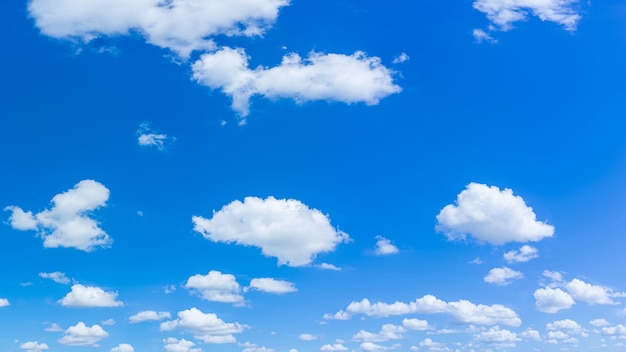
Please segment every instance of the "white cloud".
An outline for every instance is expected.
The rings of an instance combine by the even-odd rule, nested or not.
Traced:
[[[390,349],[387,347],[383,346],[370,342],[364,342],[359,345],[360,350],[373,352],[380,351],[384,351]]]
[[[599,327],[609,326],[610,324],[606,319],[602,318],[598,319],[594,319],[589,322],[590,324],[594,326]]]
[[[540,332],[534,329],[528,328],[520,334],[520,337],[525,340],[533,341],[537,341],[541,340],[541,337]]]
[[[196,339],[202,340],[207,343],[233,343],[237,341],[232,334],[243,332],[244,326],[238,323],[227,323],[220,319],[213,313],[204,313],[195,307],[190,309],[178,312],[178,318],[174,320],[162,322],[159,327],[163,331],[171,331],[177,329],[191,332]]]
[[[490,306],[479,304],[478,305],[466,300],[462,300],[454,302],[446,302],[438,299],[434,296],[430,295],[426,295],[411,302],[407,303],[398,301],[394,303],[390,304],[379,302],[372,304],[367,298],[359,302],[354,301],[347,306],[346,311],[340,311],[333,315],[327,314],[323,317],[327,319],[349,319],[351,315],[360,314],[364,314],[369,316],[382,317],[397,315],[416,314],[429,314],[444,313],[449,314],[455,318],[459,323],[487,325],[502,324],[510,326],[517,326],[521,325],[521,320],[515,312],[509,308],[496,304]]]
[[[129,317],[130,324],[143,322],[148,321],[158,321],[171,318],[171,314],[165,311],[161,312],[157,312],[152,310],[146,310],[148,311],[143,311]]]
[[[26,350],[26,352],[40,352],[44,350],[48,350],[49,346],[45,343],[39,343],[36,341],[29,341],[24,343],[23,343],[18,347],[21,349]]]
[[[50,279],[57,283],[62,284],[69,284],[70,280],[66,277],[64,273],[60,272],[56,271],[58,272],[44,273],[45,272],[39,273],[40,278]]]
[[[546,325],[547,330],[551,331],[564,330],[570,333],[581,333],[583,330],[581,326],[576,321],[569,319],[562,320],[555,321]]]
[[[36,25],[45,35],[61,39],[79,39],[86,42],[98,36],[107,36],[126,35],[133,32],[142,34],[148,43],[174,51],[182,57],[187,57],[193,50],[211,50],[216,47],[211,37],[220,34],[231,36],[255,36],[263,34],[276,20],[280,8],[289,4],[289,0],[243,0],[226,2],[219,0],[192,0],[180,1],[140,0],[136,1],[118,0],[93,0],[86,2],[79,0],[34,0],[29,3],[28,10]]]
[[[202,234],[205,238],[215,242],[235,243],[240,245],[260,247],[265,256],[278,258],[278,265],[301,266],[310,264],[317,254],[333,251],[339,243],[345,242],[349,239],[348,235],[331,227],[329,218],[318,210],[310,208],[298,200],[290,199],[276,199],[272,196],[265,199],[254,197],[246,197],[243,202],[236,200],[225,206],[221,210],[214,213],[212,218],[208,219],[198,216],[193,216],[194,230]]]
[[[545,313],[555,313],[559,311],[559,310],[568,309],[575,303],[574,299],[570,295],[559,288],[553,288],[548,287],[537,289],[534,293],[535,301],[536,299],[535,305],[538,310]]]
[[[251,346],[246,348],[241,352],[275,352],[275,350],[273,349],[262,346]]]
[[[171,337],[163,340],[164,344],[164,348],[166,352],[202,352],[202,350],[198,348],[193,348],[196,344],[192,342],[184,339],[179,340]]]
[[[223,274],[218,271],[212,270],[206,275],[197,274],[189,278],[184,286],[185,288],[198,295],[202,298],[210,301],[242,304],[244,297],[240,294],[241,288],[233,274]]]
[[[380,332],[376,333],[369,332],[361,329],[358,333],[353,336],[353,340],[371,342],[379,342],[384,341],[402,339],[402,333],[406,332],[405,328],[401,326],[397,326],[392,324],[384,324],[381,328]]]
[[[252,279],[248,288],[274,294],[281,294],[293,292],[296,292],[297,290],[294,284],[290,282],[281,280],[277,280],[272,278],[256,278]]]
[[[410,350],[413,351],[417,351],[426,349],[429,351],[437,352],[450,351],[450,349],[446,347],[443,343],[433,341],[432,339],[428,338],[425,339],[419,343],[419,348],[416,346],[412,346]]]
[[[507,267],[502,267],[500,268],[494,268],[489,271],[488,275],[484,277],[484,281],[488,283],[503,286],[511,284],[515,280],[523,278],[523,276],[521,272],[513,270]]]
[[[538,257],[538,249],[528,245],[523,245],[518,251],[514,250],[507,252],[503,255],[504,259],[509,263],[522,262],[527,262]]]
[[[44,241],[44,248],[50,248],[64,247],[73,248],[89,252],[98,247],[107,247],[111,245],[112,241],[108,235],[100,228],[95,220],[89,217],[90,212],[105,205],[109,197],[109,190],[99,182],[92,180],[82,180],[74,188],[53,197],[52,202],[55,206],[34,215],[31,211],[25,212],[17,206],[9,206],[4,209],[13,212],[9,220],[12,227],[18,230],[38,230]]]
[[[575,5],[579,0],[493,0],[477,0],[472,4],[475,9],[486,14],[489,20],[501,30],[505,31],[511,29],[513,23],[526,20],[529,14],[539,17],[543,21],[547,21],[554,22],[561,25],[568,31],[575,31],[581,16],[576,12]]]
[[[563,281],[563,277],[561,273],[559,272],[555,272],[547,270],[544,270],[542,274],[543,276],[548,278],[552,280],[554,282],[551,284],[558,284],[562,282]]]
[[[292,53],[284,56],[280,65],[271,68],[259,67],[250,70],[247,56],[244,50],[224,47],[215,52],[203,54],[192,66],[194,80],[213,89],[219,89],[232,98],[232,107],[242,118],[249,114],[250,98],[256,94],[270,99],[290,98],[299,103],[317,100],[322,100],[346,103],[364,103],[368,105],[377,105],[381,99],[398,92],[402,89],[393,83],[393,71],[383,66],[378,57],[368,57],[365,53],[358,51],[351,55],[311,53],[303,60],[298,54]]]
[[[603,335],[616,336],[625,336],[626,338],[626,326],[622,325],[623,324],[618,324],[618,325],[611,327],[603,327],[602,329],[602,333]]]
[[[385,255],[397,254],[399,251],[397,247],[388,239],[381,236],[376,236],[377,241],[376,244],[375,254],[380,256]]]
[[[4,298],[0,298],[0,307],[6,307],[10,305],[10,303],[8,299]]]
[[[107,292],[98,287],[90,286],[84,286],[80,284],[76,284],[71,287],[71,291],[64,297],[57,302],[62,305],[68,307],[88,308],[89,307],[114,307],[123,306],[123,302],[117,301],[118,292]]]
[[[498,348],[511,348],[516,346],[516,342],[521,341],[521,339],[517,337],[517,334],[505,329],[501,329],[497,326],[493,326],[489,330],[481,332],[474,336],[474,340],[478,342],[491,345]]]
[[[132,345],[123,343],[121,344],[120,344],[116,347],[112,348],[110,352],[134,352],[134,349]]]
[[[327,344],[323,345],[320,349],[320,351],[346,351],[349,349],[340,343],[336,343],[334,344]]]
[[[88,328],[82,321],[73,326],[69,327],[65,332],[65,336],[58,340],[59,344],[74,346],[91,346],[98,347],[97,342],[104,338],[108,337],[109,335],[100,325],[94,325]]]
[[[473,29],[472,34],[474,38],[477,43],[487,42],[493,44],[497,43],[497,40],[494,38],[487,32],[481,29]]]
[[[137,131],[138,139],[138,145],[146,147],[153,147],[159,150],[164,150],[166,146],[165,143],[175,141],[175,138],[169,136],[165,134],[154,133],[147,123],[141,123]]]
[[[431,327],[426,320],[422,320],[414,318],[404,318],[402,321],[403,327],[409,330],[416,330],[418,331],[429,330],[432,328]]]
[[[575,299],[584,301],[591,305],[598,304],[602,305],[611,304],[618,304],[610,298],[615,297],[626,297],[626,293],[620,292],[615,292],[608,288],[590,284],[578,279],[574,279],[565,285],[565,287],[571,296]]]
[[[117,324],[115,323],[117,322],[113,319],[112,318],[105,320],[101,322],[103,324],[101,325],[109,326]]]
[[[314,335],[306,333],[304,333],[299,335],[299,339],[303,341],[313,341],[318,339],[318,337]]]
[[[444,233],[450,240],[464,238],[469,234],[479,241],[499,245],[509,242],[520,242],[539,241],[554,234],[554,227],[545,223],[537,221],[532,208],[528,207],[522,198],[513,194],[511,189],[500,190],[498,187],[475,183],[471,183],[457,196],[456,205],[451,204],[444,207],[436,217],[438,222],[436,228],[440,232]]]
[[[44,331],[51,332],[60,332],[64,330],[57,324],[55,323],[51,323],[49,327],[45,328]]]
[[[342,269],[332,264],[326,263],[322,263],[318,265],[315,266],[318,268],[328,270],[337,271],[341,271]]]
[[[409,55],[403,52],[400,55],[393,59],[395,60],[391,61],[395,64],[403,63],[409,60],[410,59]]]

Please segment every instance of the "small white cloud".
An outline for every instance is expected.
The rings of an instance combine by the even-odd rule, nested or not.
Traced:
[[[393,59],[395,60],[391,61],[395,64],[403,63],[409,60],[411,58],[406,53],[402,52],[400,55]]]
[[[574,299],[570,295],[559,288],[553,288],[548,287],[537,289],[534,293],[535,301],[536,299],[535,305],[538,310],[545,313],[555,313],[559,311],[559,310],[568,309],[575,303]]]
[[[611,299],[613,297],[626,297],[626,293],[620,292],[615,292],[608,288],[596,285],[589,284],[579,279],[574,279],[565,285],[565,287],[571,296],[576,300],[581,300],[591,305],[599,304],[601,305],[616,304],[618,303]]]
[[[575,31],[578,23],[582,17],[576,11],[574,6],[579,0],[544,0],[540,1],[526,0],[506,1],[508,0],[477,0],[472,4],[475,9],[486,14],[488,19],[501,30],[505,31],[511,29],[513,23],[526,20],[529,13],[544,21],[554,22],[561,25],[568,31]]]
[[[10,303],[8,299],[4,298],[0,298],[0,308],[2,307],[6,307],[10,305]]]
[[[248,288],[251,289],[262,291],[267,293],[280,294],[288,293],[292,292],[296,292],[297,290],[294,284],[290,282],[281,280],[277,280],[272,278],[255,278],[252,279]]]
[[[245,300],[241,294],[241,288],[234,275],[230,274],[223,274],[218,271],[212,270],[206,275],[202,275],[198,274],[190,277],[185,284],[184,287],[204,299],[210,301],[240,304]]]
[[[64,330],[58,325],[59,324],[53,323],[48,327],[44,329],[44,330],[48,332],[60,332]]]
[[[514,250],[507,252],[503,255],[504,259],[509,263],[522,262],[527,262],[538,257],[538,249],[528,245],[523,245],[520,249],[516,251]]]
[[[501,329],[497,326],[493,326],[489,330],[481,332],[474,336],[474,340],[478,342],[490,345],[497,348],[512,348],[516,346],[516,342],[521,341],[521,339],[517,337],[517,334],[505,329]]]
[[[500,268],[494,268],[489,271],[488,275],[484,277],[484,281],[488,283],[497,285],[504,286],[511,284],[514,280],[518,280],[524,277],[521,272],[513,270],[507,267],[502,267]]]
[[[123,306],[124,303],[116,300],[118,295],[118,292],[105,292],[102,288],[91,286],[84,286],[80,284],[76,284],[71,287],[71,291],[64,297],[57,302],[63,306],[80,308],[101,307],[116,307]]]
[[[372,342],[364,342],[360,344],[359,349],[365,351],[371,352],[384,351],[388,350],[390,348],[380,345],[376,344]]]
[[[192,348],[196,345],[193,342],[183,339],[170,338],[163,340],[164,344],[164,348],[166,352],[202,352],[202,350],[198,348]]]
[[[380,256],[384,255],[388,255],[397,254],[399,251],[397,247],[388,239],[381,236],[376,236],[377,241],[376,244],[375,254]]]
[[[232,334],[241,333],[245,326],[238,323],[227,323],[217,317],[217,315],[212,313],[204,313],[195,307],[190,309],[178,312],[178,318],[174,320],[162,322],[160,326],[161,331],[183,330],[192,333],[196,339],[202,340],[206,343],[233,343],[237,341]]]
[[[246,197],[243,202],[236,200],[214,213],[212,218],[208,219],[198,216],[193,216],[194,230],[202,234],[206,239],[216,242],[235,243],[240,245],[260,247],[265,256],[278,258],[278,265],[301,266],[310,264],[317,254],[333,251],[337,245],[348,240],[348,235],[332,227],[329,218],[318,210],[310,208],[298,200],[292,199],[277,199],[270,197],[263,199],[255,197]]]
[[[553,331],[564,330],[570,333],[581,333],[583,330],[581,326],[575,320],[568,319],[561,320],[555,321],[546,325],[546,330]]]
[[[444,207],[436,217],[438,222],[436,227],[437,231],[444,233],[451,240],[465,238],[468,234],[481,242],[486,242],[495,245],[500,245],[510,242],[520,242],[539,241],[547,237],[552,237],[554,233],[554,227],[545,223],[537,221],[532,208],[528,207],[522,198],[513,194],[511,189],[500,190],[498,187],[475,183],[471,183],[457,196],[456,205],[451,204]]]
[[[497,43],[497,40],[490,35],[490,34],[485,31],[481,29],[473,29],[472,34],[474,38],[477,43],[487,42],[493,44]]]
[[[39,343],[36,341],[29,341],[24,343],[23,343],[18,347],[21,349],[26,350],[26,352],[40,352],[44,350],[48,350],[49,346],[45,343]]]
[[[89,252],[98,247],[109,247],[112,242],[111,238],[99,227],[97,222],[89,216],[90,212],[105,205],[109,197],[109,190],[99,182],[92,180],[82,180],[74,188],[53,197],[52,202],[55,206],[34,215],[30,212],[25,212],[17,206],[9,206],[4,209],[13,212],[9,220],[12,227],[18,230],[38,230],[40,235],[44,240],[44,248],[51,248],[63,247],[74,248]]]
[[[58,340],[60,344],[72,346],[89,346],[98,347],[97,343],[104,338],[108,337],[109,335],[100,325],[94,325],[88,328],[82,321],[73,326],[69,327],[65,332],[65,336]]]
[[[44,273],[45,272],[39,273],[40,278],[50,279],[57,283],[62,284],[69,284],[70,282],[69,278],[67,278],[65,274],[57,271],[58,272]]]
[[[299,339],[303,341],[313,341],[318,339],[318,337],[314,335],[306,333],[304,333],[299,335]]]
[[[479,265],[483,263],[483,262],[480,257],[476,257],[476,258],[469,262],[469,264],[474,264]]]
[[[603,335],[614,336],[626,337],[626,326],[622,325],[623,324],[618,324],[618,325],[611,327],[603,327],[601,331]]]
[[[332,264],[326,263],[322,263],[318,265],[315,266],[318,268],[328,270],[337,271],[341,271],[342,269]]]
[[[328,351],[346,351],[349,349],[340,343],[336,343],[334,344],[326,344],[321,347],[320,350],[321,351],[327,352]]]
[[[132,345],[123,343],[121,344],[120,344],[116,347],[112,348],[110,352],[134,352],[134,349]]]
[[[409,330],[423,331],[432,329],[432,328],[428,323],[426,320],[422,320],[414,318],[403,318],[402,323],[403,327]]]
[[[111,326],[116,324],[116,321],[113,319],[109,319],[102,321],[101,324],[107,326]]]
[[[148,321],[158,321],[171,318],[171,314],[168,312],[162,311],[164,312],[158,312],[151,310],[146,310],[148,311],[143,311],[129,317],[128,321],[132,324]]]
[[[391,324],[384,324],[381,329],[378,333],[374,333],[363,330],[361,330],[356,334],[354,335],[352,339],[357,341],[372,342],[382,342],[384,341],[402,339],[402,333],[406,332],[406,330],[403,326],[399,326]]]
[[[232,98],[232,108],[243,118],[249,114],[250,97],[258,95],[271,99],[290,98],[299,103],[320,100],[339,102],[348,104],[361,103],[376,105],[382,99],[392,94],[401,92],[401,88],[393,83],[393,72],[381,64],[380,59],[376,57],[369,57],[363,52],[357,51],[353,55],[310,53],[306,59],[302,59],[298,54],[292,53],[284,56],[280,65],[270,68],[259,67],[253,70],[249,68],[248,58],[244,50],[224,47],[215,52],[203,54],[192,66],[194,80],[212,89],[219,89]]]
[[[540,332],[534,329],[528,328],[520,334],[520,337],[525,340],[532,341],[541,341],[541,337]]]
[[[610,324],[607,320],[603,318],[598,318],[600,319],[594,319],[589,322],[590,324],[594,326],[599,327],[609,326]]]
[[[139,127],[137,131],[138,139],[138,145],[146,147],[153,147],[161,151],[165,149],[167,143],[174,142],[176,139],[165,134],[154,133],[147,123],[142,123]]]

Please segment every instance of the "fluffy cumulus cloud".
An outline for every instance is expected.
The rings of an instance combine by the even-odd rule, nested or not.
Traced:
[[[363,351],[374,352],[381,351],[385,351],[391,349],[388,347],[384,346],[371,342],[364,342],[360,344],[359,349]]]
[[[138,135],[137,139],[138,145],[145,147],[152,147],[162,151],[165,149],[167,143],[175,141],[175,138],[169,136],[165,134],[155,133],[150,127],[148,123],[141,123],[136,133]]]
[[[380,342],[384,341],[402,339],[402,333],[406,332],[406,328],[392,324],[384,324],[381,328],[380,332],[376,333],[369,332],[361,329],[358,333],[353,336],[353,340],[369,342]]]
[[[368,105],[377,105],[382,98],[401,91],[400,87],[393,83],[393,72],[381,64],[380,58],[368,57],[365,53],[358,51],[351,55],[312,53],[305,59],[294,53],[284,56],[280,65],[271,68],[261,67],[250,69],[247,55],[243,49],[224,47],[215,52],[203,54],[198,61],[193,64],[193,78],[198,82],[213,89],[219,89],[232,98],[232,108],[242,117],[248,116],[251,97],[257,95],[270,99],[289,98],[299,103],[317,100],[322,100],[346,103],[364,103]]]
[[[504,259],[509,263],[523,262],[527,262],[538,257],[538,249],[529,245],[524,245],[518,250],[514,250],[507,252],[503,255]]]
[[[603,327],[601,331],[603,335],[612,336],[618,336],[624,338],[626,338],[626,326],[622,325],[623,324],[618,324],[618,325],[610,327]]]
[[[64,297],[57,302],[63,306],[80,308],[101,307],[116,307],[123,306],[123,302],[117,300],[118,293],[105,291],[101,288],[92,286],[84,286],[80,284],[76,284],[71,287],[71,291]]]
[[[534,292],[534,296],[536,301],[535,304],[537,310],[547,313],[555,313],[560,310],[572,308],[570,307],[575,304],[574,299],[568,293],[564,291],[559,288],[553,288],[547,287],[538,289]]]
[[[505,329],[501,329],[497,326],[493,326],[489,330],[481,332],[474,336],[474,340],[478,342],[492,346],[498,348],[512,348],[516,346],[516,342],[521,341],[521,339],[517,337],[517,334]]]
[[[49,348],[49,346],[45,343],[39,343],[36,341],[27,341],[29,342],[22,343],[19,347],[19,348],[24,350],[27,352],[39,352],[50,349]]]
[[[202,350],[198,348],[194,348],[195,344],[194,342],[183,339],[169,338],[163,340],[165,352],[202,352]]]
[[[189,278],[185,284],[184,287],[204,299],[210,301],[232,303],[238,304],[242,303],[244,299],[241,293],[241,288],[234,275],[230,274],[224,274],[218,271],[212,270],[206,275],[197,274]]]
[[[6,307],[10,305],[10,303],[8,299],[4,298],[0,298],[0,308],[2,307]]]
[[[53,280],[55,282],[61,284],[68,284],[71,282],[70,281],[63,272],[55,272],[47,273],[43,272],[38,275],[42,278]]]
[[[380,236],[377,236],[376,239],[377,239],[375,251],[375,254],[380,256],[384,255],[388,255],[395,254],[399,252],[398,248],[388,239],[384,237]]]
[[[65,331],[65,335],[57,341],[61,344],[72,346],[92,346],[97,347],[100,340],[109,336],[109,335],[100,325],[94,325],[90,327],[86,326],[82,321],[73,326],[70,327]]]
[[[160,323],[160,329],[164,331],[181,330],[189,332],[193,334],[195,338],[211,344],[220,343],[235,343],[236,340],[233,334],[242,332],[245,326],[238,323],[227,323],[219,318],[213,313],[205,313],[194,307],[190,309],[178,312],[178,319],[167,321]]]
[[[237,200],[232,202],[213,214],[211,220],[197,215],[192,218],[194,225],[194,230],[202,234],[205,238],[214,242],[235,243],[241,245],[259,247],[265,256],[278,258],[278,265],[301,266],[310,264],[317,254],[333,251],[338,244],[349,240],[348,235],[332,227],[329,218],[317,209],[310,208],[298,200],[290,199],[276,199],[272,196],[265,199],[254,197],[246,197],[243,202]]]
[[[395,315],[418,314],[432,314],[443,313],[448,314],[455,318],[459,323],[470,324],[491,325],[500,324],[517,327],[521,325],[521,320],[515,311],[502,305],[496,304],[490,306],[479,304],[478,305],[466,300],[462,300],[451,302],[446,302],[431,295],[427,295],[408,303],[398,301],[390,304],[381,302],[371,303],[368,299],[364,299],[358,302],[354,301],[348,305],[346,309],[338,312],[333,315],[327,314],[323,317],[327,319],[349,319],[352,315],[361,314],[377,317],[386,317]]]
[[[529,14],[536,16],[543,21],[547,21],[554,22],[561,25],[568,31],[574,31],[581,17],[577,12],[576,7],[578,0],[477,0],[472,4],[475,9],[486,14],[489,20],[499,29],[505,31],[511,29],[513,23],[526,20]]]
[[[402,322],[403,327],[409,330],[415,330],[420,331],[427,330],[431,329],[431,327],[426,320],[422,320],[414,318],[404,318]]]
[[[460,239],[470,235],[479,241],[499,245],[509,242],[520,242],[539,241],[554,234],[554,227],[545,223],[536,220],[536,215],[520,196],[514,195],[511,189],[500,190],[498,187],[475,183],[470,183],[457,197],[456,203],[445,206],[436,217],[438,222],[436,227],[438,231],[444,233],[449,239]]]
[[[606,287],[590,284],[578,279],[574,279],[565,285],[566,288],[569,293],[574,299],[583,301],[591,305],[598,304],[602,305],[607,304],[618,304],[611,298],[618,297],[626,297],[626,293],[622,292],[616,292]]]
[[[563,330],[567,331],[570,333],[579,333],[583,331],[583,328],[576,321],[569,319],[563,319],[565,320],[560,320],[549,323],[546,325],[546,329],[550,331],[554,331]]]
[[[303,341],[312,341],[317,340],[318,337],[315,335],[310,334],[306,333],[304,333],[299,335],[299,339]]]
[[[159,312],[151,310],[146,310],[148,311],[143,311],[129,317],[130,324],[143,322],[148,321],[158,321],[171,318],[171,314],[168,312]]]
[[[328,352],[329,351],[347,351],[348,349],[347,347],[340,343],[336,343],[334,344],[326,344],[322,346],[321,345],[320,351]]]
[[[296,292],[297,290],[294,284],[290,282],[271,278],[255,278],[251,280],[248,289],[251,289],[266,292],[266,293],[281,294],[293,292]]]
[[[9,206],[4,209],[11,211],[10,225],[17,230],[36,230],[44,240],[44,247],[49,248],[65,247],[74,248],[85,251],[91,251],[98,247],[106,247],[111,245],[112,240],[98,225],[97,221],[89,216],[92,211],[105,205],[109,197],[109,190],[99,182],[92,180],[82,180],[74,188],[60,194],[55,195],[52,200],[54,207],[35,214],[29,211],[25,211],[16,206]]]
[[[610,324],[606,319],[602,318],[597,318],[599,319],[594,319],[589,322],[590,324],[594,326],[599,327],[609,326]]]
[[[32,0],[28,7],[29,13],[43,34],[60,39],[78,39],[86,42],[100,36],[126,35],[132,32],[141,34],[148,43],[171,50],[186,58],[193,50],[210,50],[216,47],[211,37],[220,34],[232,36],[251,36],[260,35],[270,27],[277,18],[280,8],[288,5],[290,0],[239,0],[225,2],[221,0],[177,0],[164,2],[160,0],[94,0],[86,2],[81,0]]]
[[[515,280],[523,278],[522,273],[514,270],[507,267],[503,267],[499,268],[494,268],[489,271],[488,275],[484,277],[484,281],[491,284],[503,286],[511,284]]]
[[[117,346],[113,348],[112,348],[110,352],[134,352],[134,349],[132,345],[123,343]]]

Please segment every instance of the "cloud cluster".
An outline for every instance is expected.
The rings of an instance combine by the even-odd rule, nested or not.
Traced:
[[[381,302],[371,303],[368,299],[364,299],[358,302],[354,301],[348,305],[346,309],[338,312],[333,315],[327,314],[323,317],[326,319],[339,319],[343,320],[348,319],[353,315],[360,314],[377,317],[384,317],[396,315],[417,314],[439,314],[443,313],[448,314],[455,318],[459,323],[470,324],[490,325],[501,324],[509,326],[517,326],[521,325],[521,320],[515,311],[502,305],[496,304],[490,306],[479,304],[478,305],[466,300],[461,300],[453,302],[446,302],[431,295],[427,295],[408,303],[398,301],[390,304]]]
[[[469,235],[481,242],[486,242],[495,245],[500,245],[510,242],[521,242],[538,241],[554,235],[554,227],[543,222],[537,221],[532,208],[528,207],[522,198],[513,194],[512,190],[507,188],[500,190],[498,187],[475,183],[470,183],[457,197],[456,204],[450,204],[444,207],[436,217],[438,222],[436,227],[437,231],[444,233],[450,239],[462,239]]]
[[[214,242],[235,243],[241,245],[259,247],[265,256],[278,258],[278,265],[303,266],[310,264],[317,254],[333,251],[337,245],[348,240],[348,235],[331,227],[329,218],[318,210],[310,208],[298,200],[292,199],[277,199],[270,197],[263,199],[255,197],[246,197],[243,202],[237,200],[232,202],[213,214],[211,220],[197,215],[192,218],[194,225],[194,230],[202,234],[205,238]]]
[[[192,333],[195,338],[210,344],[235,343],[237,339],[232,335],[242,332],[245,326],[238,323],[227,323],[220,319],[213,313],[205,313],[194,307],[190,309],[178,312],[178,319],[162,322],[160,326],[161,331],[183,330]]]
[[[32,211],[25,211],[16,206],[9,206],[4,209],[13,212],[9,219],[11,227],[18,230],[36,230],[44,240],[44,248],[50,248],[64,247],[73,248],[89,252],[98,247],[106,247],[111,245],[112,240],[98,225],[97,221],[90,217],[90,212],[105,205],[109,197],[109,190],[99,182],[92,180],[83,180],[66,192],[55,195],[52,199],[53,207],[33,215]]]
[[[224,47],[215,52],[203,54],[192,66],[194,79],[201,84],[221,91],[232,98],[232,108],[242,117],[248,116],[251,96],[259,95],[270,99],[290,98],[299,103],[317,100],[334,101],[350,104],[362,102],[373,106],[383,98],[389,95],[400,92],[401,88],[393,83],[393,72],[381,64],[380,59],[376,57],[368,57],[365,53],[358,51],[352,55],[312,53],[305,59],[294,53],[284,56],[280,65],[271,68],[259,67],[250,70],[247,56],[244,50]]]
[[[104,307],[116,307],[123,306],[124,303],[116,300],[118,295],[116,292],[105,292],[102,288],[91,286],[84,286],[80,284],[76,284],[71,287],[71,291],[64,297],[57,302],[63,306],[79,308]]]
[[[486,14],[488,19],[501,30],[505,31],[511,29],[513,23],[526,20],[529,14],[539,17],[543,21],[547,21],[554,22],[561,25],[568,31],[575,31],[581,16],[576,12],[575,5],[579,0],[484,0],[477,0],[472,4],[475,9]]]
[[[57,341],[61,344],[72,346],[89,346],[98,347],[98,342],[104,338],[108,337],[109,335],[102,327],[96,324],[90,327],[86,326],[82,321],[73,326],[69,327],[65,332],[65,335]]]

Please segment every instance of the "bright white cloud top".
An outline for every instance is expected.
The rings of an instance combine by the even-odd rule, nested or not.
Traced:
[[[241,333],[244,329],[244,325],[237,323],[226,323],[214,313],[205,313],[194,307],[190,309],[178,312],[178,319],[167,321],[160,323],[160,330],[165,331],[180,330],[193,334],[194,338],[198,339],[210,344],[235,343],[236,339],[233,334]]]
[[[111,348],[111,352],[134,352],[134,349],[132,345],[128,344],[122,343],[112,349]]]
[[[118,292],[109,292],[105,291],[101,288],[93,286],[84,286],[80,284],[76,284],[71,287],[71,291],[64,297],[57,302],[63,306],[77,308],[111,307],[119,307],[124,305],[124,303],[117,300]]]
[[[243,302],[244,298],[241,294],[241,288],[234,275],[230,274],[224,274],[218,271],[212,270],[206,275],[197,274],[190,277],[185,284],[184,287],[204,299],[210,301],[240,304]]]
[[[385,255],[389,255],[396,254],[400,251],[398,249],[390,240],[386,238],[381,236],[377,236],[376,239],[377,239],[375,251],[375,254],[380,256]]]
[[[232,202],[213,214],[212,218],[208,219],[200,216],[193,216],[194,230],[202,234],[205,238],[214,242],[234,243],[239,245],[260,247],[264,255],[270,257],[277,257],[279,265],[302,266],[310,264],[317,254],[333,251],[339,243],[348,241],[348,235],[332,227],[329,218],[320,211],[309,207],[296,199],[278,199],[271,197],[264,199],[253,197],[246,197],[243,202],[237,200]]]
[[[554,226],[536,220],[536,215],[520,196],[513,195],[513,190],[506,188],[501,191],[498,187],[475,183],[470,183],[457,197],[456,203],[445,206],[437,216],[437,231],[444,233],[450,240],[464,239],[468,234],[480,242],[485,242],[495,245],[500,245],[510,242],[536,242],[554,235]]]
[[[369,57],[363,52],[356,52],[352,55],[311,53],[303,60],[298,54],[292,53],[284,56],[280,65],[270,68],[260,67],[249,69],[248,57],[244,49],[224,47],[213,53],[203,54],[198,61],[193,64],[193,79],[213,89],[219,89],[232,98],[232,108],[242,117],[248,116],[251,96],[259,95],[269,99],[290,98],[300,103],[318,100],[341,102],[349,104],[362,103],[375,106],[383,98],[401,91],[401,88],[393,83],[393,71],[382,65],[378,57]]]
[[[503,258],[509,263],[514,263],[527,262],[538,257],[538,249],[529,245],[524,245],[518,250],[514,250],[504,253]]]
[[[547,21],[554,22],[563,26],[567,31],[575,31],[581,16],[577,13],[576,6],[579,0],[515,0],[511,1],[507,0],[478,0],[473,3],[473,8],[486,14],[489,20],[501,30],[505,31],[512,28],[513,23],[526,20],[529,14],[536,16],[543,21]]]
[[[248,288],[249,289],[260,291],[268,293],[278,294],[282,294],[289,293],[297,291],[295,284],[287,281],[270,278],[256,278],[252,279]]]
[[[71,346],[89,346],[98,347],[98,342],[110,335],[100,326],[96,324],[90,327],[86,326],[84,322],[80,322],[75,325],[70,327],[65,331],[65,335],[57,341],[61,344]]]
[[[19,348],[24,350],[27,352],[39,352],[50,349],[49,348],[49,346],[45,343],[40,343],[36,341],[29,341],[21,344],[20,344]]]
[[[44,239],[44,247],[49,248],[65,247],[78,249],[89,252],[94,250],[98,247],[109,247],[113,240],[98,225],[97,221],[89,216],[91,211],[106,205],[110,192],[105,186],[95,180],[83,180],[66,192],[55,195],[52,200],[54,207],[35,214],[30,211],[25,211],[16,206],[9,206],[4,209],[13,212],[9,219],[12,228],[19,230],[33,230],[38,231],[40,236]]]
[[[484,281],[488,283],[501,286],[505,286],[510,284],[514,281],[523,278],[523,274],[521,272],[511,269],[507,267],[503,267],[499,268],[494,268],[489,271],[488,275],[484,277]]]
[[[166,352],[202,352],[202,349],[193,347],[197,345],[193,342],[185,339],[178,339],[170,337],[164,340],[164,348]]]

